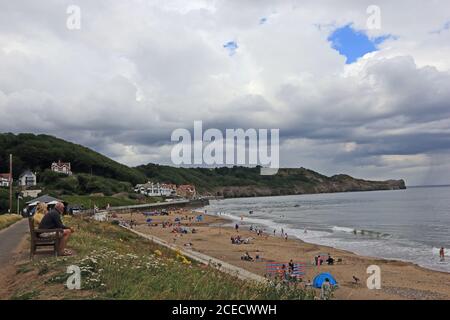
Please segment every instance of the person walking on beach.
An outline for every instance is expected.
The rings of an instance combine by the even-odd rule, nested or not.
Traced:
[[[288,239],[288,235],[286,232],[284,237],[285,239],[286,242]]]
[[[239,230],[239,226],[236,222],[235,229],[237,233]]]
[[[445,250],[442,246],[439,252],[440,257],[440,261],[442,262],[445,261]]]

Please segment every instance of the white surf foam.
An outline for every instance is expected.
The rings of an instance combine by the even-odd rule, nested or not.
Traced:
[[[332,230],[336,232],[341,232],[354,233],[355,231],[355,229],[354,228],[344,227],[334,226],[333,225]]]
[[[247,224],[252,224],[261,226],[266,228],[266,233],[273,234],[274,229],[276,231],[276,235],[281,236],[281,230],[288,234],[288,237],[294,237],[304,241],[321,238],[330,235],[330,233],[322,231],[310,230],[306,229],[306,234],[305,232],[305,228],[293,228],[286,224],[279,223],[269,219],[249,217],[245,216],[242,220],[240,216],[239,216],[228,213],[220,213],[219,216],[227,218],[235,222],[241,222]]]
[[[354,233],[354,229],[349,227],[336,226],[330,227],[330,232],[307,229],[307,233],[304,232],[306,226],[297,225],[296,227],[285,223],[281,223],[267,218],[243,215],[235,214],[222,212],[218,215],[230,220],[233,224],[237,222],[240,224],[251,225],[251,224],[265,228],[265,232],[272,235],[274,229],[278,237],[282,228],[287,233],[290,239],[297,238],[306,242],[333,247],[350,251],[360,255],[377,257],[412,262],[427,268],[441,271],[450,272],[450,249],[445,249],[446,261],[441,262],[439,258],[439,252],[440,248],[434,248],[418,243],[414,243],[389,237],[368,237],[361,238],[361,230],[357,230],[357,236],[353,237],[347,236],[351,233]],[[371,231],[365,231],[363,235],[370,235]],[[214,214],[214,210],[208,210],[208,214]],[[341,237],[338,233],[342,233]]]

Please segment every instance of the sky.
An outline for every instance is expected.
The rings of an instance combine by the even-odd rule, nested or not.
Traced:
[[[369,53],[374,52],[379,50],[379,46],[391,36],[388,35],[370,38],[366,33],[360,30],[355,30],[351,24],[336,28],[329,37],[328,40],[332,44],[332,48],[338,51],[342,55],[346,57],[346,64],[352,64],[362,57]]]
[[[415,1],[407,0],[285,1],[218,0],[180,1],[46,0],[40,1],[0,0],[0,132],[27,132],[51,134],[94,149],[122,163],[132,166],[147,163],[171,164],[171,133],[178,128],[192,129],[195,120],[201,120],[205,128],[231,129],[238,128],[280,128],[280,163],[282,167],[306,167],[328,175],[343,173],[366,179],[404,178],[408,185],[450,184],[450,2],[445,0]],[[67,28],[67,21],[74,12],[67,9],[71,4],[80,8],[80,29]],[[374,28],[372,11],[367,9],[372,5],[379,7],[379,26]]]

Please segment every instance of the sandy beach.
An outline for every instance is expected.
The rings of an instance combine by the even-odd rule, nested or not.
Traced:
[[[156,226],[149,226],[146,221],[147,217],[141,213],[125,214],[117,214],[121,220],[128,221],[132,219],[136,224],[135,229],[141,232],[155,236],[186,249],[198,251],[260,275],[265,275],[267,262],[287,263],[291,260],[306,264],[306,274],[303,281],[312,280],[317,273],[328,272],[334,275],[339,284],[339,288],[335,293],[335,299],[361,299],[365,300],[380,299],[450,299],[450,274],[426,269],[410,263],[362,256],[346,251],[324,246],[306,243],[296,239],[285,240],[278,235],[268,234],[260,236],[243,226],[236,232],[229,221],[217,216],[204,215],[204,220],[200,222],[195,222],[194,218],[199,213],[188,210],[171,211],[168,216],[151,216],[152,222]],[[366,281],[369,276],[366,272],[369,265],[378,265],[381,270],[381,290],[369,290],[366,285]],[[181,234],[172,232],[173,226],[162,228],[162,222],[174,223],[176,218],[181,219],[181,226],[196,229],[196,233]],[[314,257],[320,254],[329,254],[336,260],[343,260],[331,266],[325,264],[320,266],[314,265]],[[232,244],[230,238],[237,235],[246,238],[252,238],[251,243],[238,245]],[[254,262],[242,261],[240,257],[247,252],[253,257],[259,254],[263,261]],[[357,285],[353,282],[353,275],[361,280]],[[188,248],[186,244],[193,244]]]

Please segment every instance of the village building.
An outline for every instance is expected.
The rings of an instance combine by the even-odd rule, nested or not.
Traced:
[[[34,198],[38,197],[42,190],[37,189],[33,190],[29,189],[30,190],[24,190],[20,193],[22,197],[27,198]]]
[[[154,183],[149,181],[148,183],[144,184],[140,184],[136,185],[135,190],[136,194],[137,193],[143,194],[150,197],[163,196],[168,197],[172,196],[176,196],[176,187],[174,184]]]
[[[19,176],[19,185],[22,186],[28,187],[32,186],[36,186],[37,182],[36,174],[32,172],[29,170],[28,170],[24,172]]]
[[[71,167],[71,163],[69,162],[61,162],[60,160],[57,162],[53,162],[51,166],[51,170],[54,172],[65,174],[71,176],[72,174]]]
[[[177,188],[176,192],[178,196],[180,196],[189,199],[195,198],[197,195],[196,191],[195,186],[191,185],[179,185]]]
[[[10,185],[10,174],[8,173],[3,173],[5,174],[0,173],[0,187],[9,187]]]

